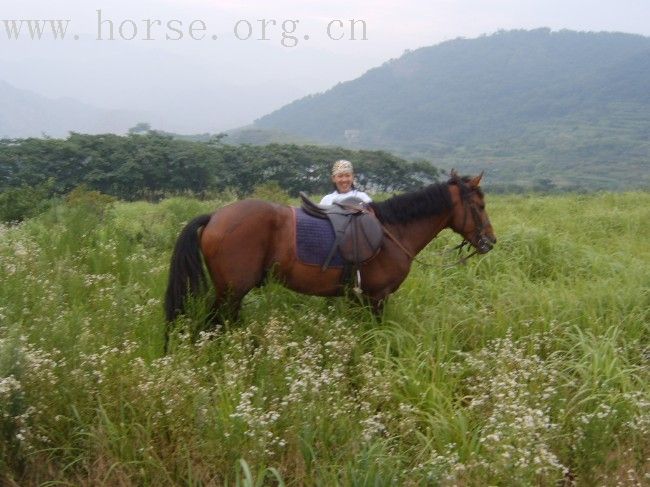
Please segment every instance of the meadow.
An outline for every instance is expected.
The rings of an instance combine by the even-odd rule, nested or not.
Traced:
[[[499,240],[494,250],[461,266],[445,267],[455,259],[441,252],[460,241],[457,235],[445,231],[419,257],[429,265],[415,264],[406,282],[390,300],[380,321],[354,299],[302,297],[273,282],[246,297],[241,321],[217,331],[200,329],[206,305],[198,299],[191,314],[174,325],[171,354],[163,355],[164,325],[162,303],[171,248],[185,221],[233,200],[229,195],[209,201],[177,197],[157,203],[112,201],[95,193],[82,191],[21,224],[0,226],[0,484],[10,486],[308,485],[503,486],[605,485],[650,486],[650,194],[646,192],[552,195],[487,196],[488,210]]]

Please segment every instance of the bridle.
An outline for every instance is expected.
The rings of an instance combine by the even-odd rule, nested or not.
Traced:
[[[477,245],[473,252],[466,256],[460,258],[458,264],[467,262],[466,261],[471,257],[477,254],[481,251],[489,251],[491,247],[489,239],[485,236],[484,231],[485,227],[475,203],[470,200],[470,196],[475,191],[471,189],[468,190],[461,187],[461,200],[463,201],[464,211],[463,223],[462,228],[465,228],[467,221],[468,213],[470,213],[475,227],[474,234],[476,238]],[[463,238],[462,242],[450,250],[458,250],[460,255],[464,247],[473,245],[467,238]]]

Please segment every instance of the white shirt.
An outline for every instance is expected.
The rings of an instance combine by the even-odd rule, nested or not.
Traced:
[[[354,189],[345,193],[340,193],[336,191],[326,195],[321,199],[320,204],[323,205],[331,205],[336,202],[338,202],[350,197],[355,197],[360,199],[365,203],[369,203],[373,200],[364,192]]]

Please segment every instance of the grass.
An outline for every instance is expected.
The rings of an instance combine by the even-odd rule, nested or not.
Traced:
[[[219,333],[204,331],[193,341],[185,330],[197,329],[204,304],[199,300],[191,317],[182,319],[175,328],[173,354],[162,356],[164,325],[161,309],[170,250],[183,222],[226,203],[227,199],[205,202],[175,197],[157,204],[113,202],[80,194],[19,225],[0,227],[0,484],[11,485],[647,485],[650,481],[650,231],[650,193],[488,197],[488,209],[500,241],[492,253],[445,270],[451,259],[440,253],[459,239],[445,232],[420,255],[430,266],[415,265],[408,279],[390,301],[380,322],[354,301],[300,296],[273,283],[247,296],[242,320]]]

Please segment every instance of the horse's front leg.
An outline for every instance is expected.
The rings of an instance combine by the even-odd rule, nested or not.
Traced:
[[[383,313],[384,307],[388,297],[388,293],[382,293],[378,295],[376,294],[368,295],[368,300],[370,304],[373,315],[377,318],[381,317]]]
[[[371,299],[371,309],[374,315],[378,318],[382,316],[385,300],[386,299],[383,299],[375,300]]]

